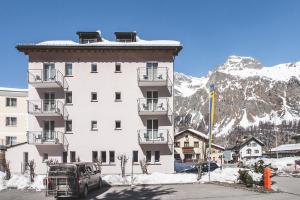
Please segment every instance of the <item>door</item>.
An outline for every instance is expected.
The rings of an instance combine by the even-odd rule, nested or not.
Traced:
[[[152,120],[147,120],[147,132],[146,139],[151,140],[149,141],[153,140],[157,140],[159,139],[158,134],[158,120],[156,119],[150,119]]]
[[[153,111],[157,110],[158,98],[158,91],[147,91],[147,107],[149,111]]]
[[[44,81],[54,81],[55,79],[55,68],[54,64],[47,64],[45,65],[44,66],[43,75],[44,77]]]
[[[55,125],[55,121],[51,120],[47,121],[44,121],[44,127],[43,134],[44,132],[43,137],[43,141],[51,141],[55,140],[55,131],[54,133]]]
[[[158,63],[147,63],[146,68],[146,76],[147,76],[149,80],[153,80],[157,79],[157,73]]]
[[[44,112],[55,112],[55,107],[56,109],[55,102],[55,93],[51,92],[47,93],[45,93],[44,96],[43,105],[44,103],[43,108],[44,106]]]

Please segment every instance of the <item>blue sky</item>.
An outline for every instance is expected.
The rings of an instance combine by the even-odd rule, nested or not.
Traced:
[[[77,40],[75,32],[79,30],[95,31],[99,29],[107,39],[113,39],[114,31],[137,31],[142,39],[172,39],[181,41],[184,48],[175,61],[175,70],[194,76],[206,75],[209,70],[222,63],[230,55],[242,55],[255,57],[267,66],[287,62],[300,61],[300,1],[294,0],[193,0],[186,1],[166,0],[126,0],[105,1],[95,0],[78,1],[56,0],[28,0],[24,1],[8,0],[0,3],[0,25],[1,29],[0,40],[0,66],[1,70],[0,77],[0,86],[13,87],[26,87],[27,57],[17,51],[14,46],[18,43],[38,42],[46,40],[65,39]]]

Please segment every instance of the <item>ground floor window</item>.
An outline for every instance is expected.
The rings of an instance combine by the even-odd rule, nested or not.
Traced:
[[[184,154],[184,160],[185,162],[189,162],[192,161],[193,154]]]
[[[65,163],[67,163],[67,160],[68,152],[63,152],[63,158],[62,162]]]
[[[151,162],[151,151],[146,151],[146,162]]]
[[[92,162],[97,162],[98,160],[98,152],[96,151],[92,151]]]
[[[101,151],[101,159],[102,163],[106,163],[106,151]]]
[[[155,151],[155,162],[160,162],[160,151]]]
[[[76,152],[74,151],[70,151],[70,162],[76,162]]]
[[[115,163],[115,152],[113,151],[109,151],[109,163]]]
[[[175,161],[176,160],[180,160],[181,158],[180,159],[180,154],[174,154]]]
[[[138,151],[133,151],[133,162],[136,162],[134,163],[138,162]]]

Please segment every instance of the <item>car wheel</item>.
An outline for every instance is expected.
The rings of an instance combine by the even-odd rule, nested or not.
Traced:
[[[84,197],[82,198],[87,198],[88,194],[88,188],[89,187],[85,186],[83,192],[82,196]]]

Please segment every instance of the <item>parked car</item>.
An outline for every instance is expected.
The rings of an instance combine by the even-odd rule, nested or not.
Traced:
[[[46,177],[44,182],[46,186],[46,196],[54,196],[55,198],[76,197],[82,196],[83,197],[87,197],[89,190],[94,189],[92,188],[97,188],[101,189],[102,184],[101,173],[99,166],[95,163],[81,162],[76,163],[67,163],[69,164],[63,163],[55,164],[50,166]]]
[[[196,166],[195,165],[190,168],[182,170],[181,173],[198,173],[198,170]],[[208,162],[206,162],[202,164],[201,168],[201,172],[208,172]],[[210,164],[210,171],[214,171],[216,169],[220,167],[216,164],[218,163],[212,162]]]

